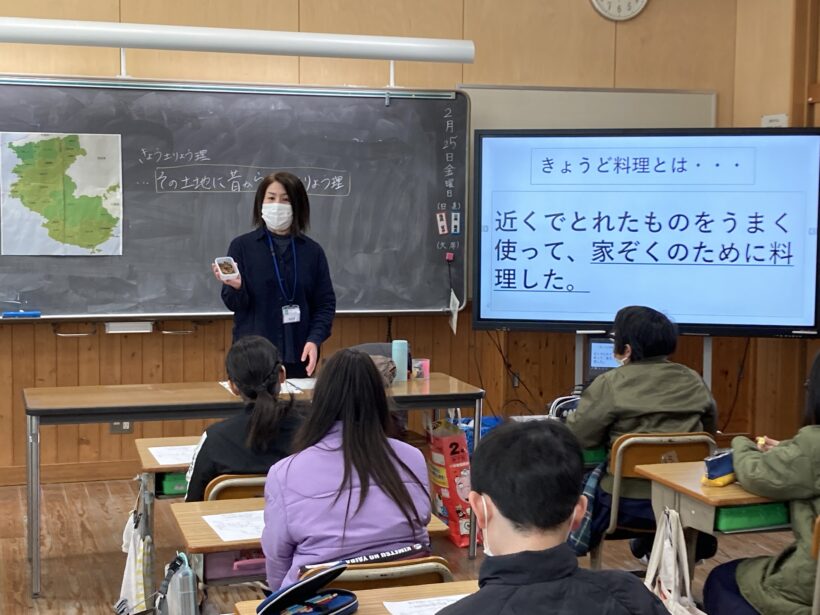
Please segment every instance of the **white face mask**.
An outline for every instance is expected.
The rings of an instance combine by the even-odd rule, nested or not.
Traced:
[[[274,232],[284,232],[291,228],[293,217],[293,212],[291,204],[287,203],[263,203],[262,208],[261,215],[268,229]]]
[[[626,365],[629,361],[630,360],[626,357],[622,357],[622,358],[615,357],[615,360],[622,366]]]
[[[488,540],[488,526],[486,522],[487,518],[487,509],[485,497],[486,496],[482,495],[482,500],[483,510],[485,518],[485,527],[483,531],[483,547],[484,555],[487,556],[492,557],[493,555],[490,548]]]

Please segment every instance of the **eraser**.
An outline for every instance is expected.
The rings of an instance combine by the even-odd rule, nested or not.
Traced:
[[[453,262],[454,260],[454,253],[452,252],[447,252],[445,255],[445,260],[448,262]]]
[[[7,311],[2,313],[2,318],[37,318],[41,317],[41,312],[38,310],[20,310],[16,311]]]

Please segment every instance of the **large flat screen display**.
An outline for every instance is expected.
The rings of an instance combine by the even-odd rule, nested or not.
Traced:
[[[685,332],[718,334],[813,335],[817,326],[818,187],[820,183],[820,131],[812,129],[543,131],[475,131],[475,244],[474,323],[476,327],[567,331],[607,325],[623,305],[646,305],[666,313]]]

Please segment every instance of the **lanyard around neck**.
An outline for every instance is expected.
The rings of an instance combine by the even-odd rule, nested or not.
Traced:
[[[297,266],[295,242],[292,236],[291,238],[291,244],[293,259],[293,282],[292,293],[290,297],[287,296],[279,267],[275,249],[271,235],[269,231],[266,234],[274,266],[277,279],[282,295],[283,299],[289,303],[293,303],[296,294],[297,276]]]

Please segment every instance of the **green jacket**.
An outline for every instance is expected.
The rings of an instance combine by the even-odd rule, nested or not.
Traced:
[[[699,374],[686,366],[668,361],[664,356],[627,364],[600,375],[586,388],[580,398],[577,411],[568,416],[567,424],[585,449],[605,446],[608,450],[619,436],[629,433],[642,433],[646,434],[702,431],[715,432],[715,402],[708,388]],[[651,497],[650,482],[642,479],[623,479],[621,493],[623,497],[646,499]],[[607,473],[601,480],[601,486],[606,492],[612,493],[613,477]]]
[[[757,557],[741,561],[736,572],[736,579],[742,595],[761,615],[809,615],[817,565],[810,553],[815,518],[820,514],[820,425],[802,428],[793,439],[784,441],[766,453],[760,452],[752,441],[744,437],[734,437],[732,444],[735,473],[742,486],[754,493],[772,499],[790,501],[791,524],[796,541],[777,556]]]

